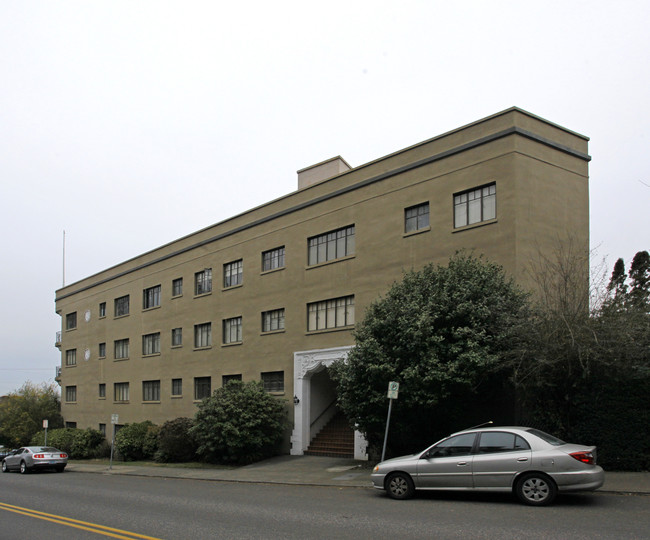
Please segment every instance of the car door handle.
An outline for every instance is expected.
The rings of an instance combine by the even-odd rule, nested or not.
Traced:
[[[526,457],[521,457],[516,460],[519,462],[524,462],[528,461],[528,458]]]
[[[457,466],[466,466],[467,464],[467,462],[466,461],[462,461],[457,463]]]

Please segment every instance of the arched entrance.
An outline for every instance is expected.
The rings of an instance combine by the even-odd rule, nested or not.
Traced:
[[[336,396],[333,383],[326,370],[335,360],[345,360],[352,347],[348,346],[336,348],[294,352],[294,428],[291,439],[291,455],[303,455],[311,440],[316,434],[336,413],[335,402]],[[359,432],[355,431],[354,459],[367,460],[366,450],[367,446],[365,439]]]

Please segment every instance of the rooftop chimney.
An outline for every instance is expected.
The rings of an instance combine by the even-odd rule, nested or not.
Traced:
[[[298,177],[298,190],[302,189],[328,179],[336,176],[351,169],[350,165],[340,156],[337,156],[314,165],[307,167],[297,171]]]

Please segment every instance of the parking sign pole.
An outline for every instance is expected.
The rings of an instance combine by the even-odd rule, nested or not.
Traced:
[[[381,461],[384,461],[388,435],[392,406],[393,399],[397,399],[398,395],[399,387],[399,383],[394,381],[389,382],[388,391],[389,405],[386,426],[385,435],[382,452]]]
[[[110,458],[109,465],[109,470],[112,470],[112,465],[114,449],[115,437],[116,425],[118,422],[118,418],[119,418],[117,414],[113,414],[111,417],[111,423],[113,427]]]
[[[381,459],[381,461],[384,461],[386,449],[388,433],[389,429],[390,419],[392,407],[392,399],[393,398],[389,399],[389,404],[387,420],[385,434]]]

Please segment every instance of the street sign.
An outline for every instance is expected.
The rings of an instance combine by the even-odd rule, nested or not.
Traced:
[[[47,419],[44,419],[43,422],[43,428],[48,428],[48,423],[49,423]]]
[[[399,384],[398,382],[392,381],[389,384],[388,389],[388,393],[387,397],[390,399],[398,399]]]
[[[111,417],[111,424],[116,425],[118,422],[119,417],[118,414],[112,414]]]

